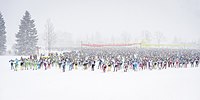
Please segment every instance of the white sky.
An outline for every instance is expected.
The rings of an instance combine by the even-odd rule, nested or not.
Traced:
[[[35,21],[36,26],[38,33],[40,41],[38,44],[42,45],[42,38],[44,31],[44,26],[47,20],[50,19],[54,25],[55,31],[58,35],[57,37],[63,37],[65,33],[71,33],[74,40],[87,40],[89,36],[89,38],[97,32],[99,33],[102,40],[110,39],[110,37],[114,37],[115,39],[119,39],[120,34],[125,33],[131,34],[131,38],[134,39],[140,37],[143,31],[147,30],[151,32],[156,32],[158,31],[163,33],[167,39],[171,39],[175,37],[180,38],[185,41],[185,40],[190,41],[195,39],[196,40],[200,38],[200,0],[0,0],[0,11],[1,11],[6,23],[7,39],[7,44],[12,45],[15,41],[15,36],[14,34],[18,32],[20,21],[26,10],[28,10]]]

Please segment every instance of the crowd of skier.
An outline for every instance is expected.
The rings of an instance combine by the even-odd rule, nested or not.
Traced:
[[[180,49],[155,49],[133,48],[113,48],[115,49],[109,48],[84,48],[86,49],[82,48],[77,50],[73,50],[69,52],[60,53],[49,53],[48,56],[40,55],[41,56],[33,55],[32,55],[28,57],[22,57],[19,59],[14,59],[9,61],[11,65],[11,70],[17,71],[20,70],[48,70],[54,67],[59,69],[63,72],[75,70],[89,70],[93,71],[98,70],[104,72],[114,72],[121,71],[126,72],[130,71],[153,70],[159,70],[171,68],[180,68],[197,67],[199,66],[200,56],[200,51],[198,50]]]

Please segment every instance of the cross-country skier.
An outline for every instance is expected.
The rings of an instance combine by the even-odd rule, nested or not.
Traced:
[[[92,63],[91,67],[92,71],[94,71],[95,61],[92,61]]]
[[[198,57],[195,61],[195,67],[198,67],[199,61]]]
[[[104,74],[106,72],[106,68],[107,68],[106,64],[103,64],[102,66]]]
[[[11,70],[15,69],[14,68],[13,64],[14,66],[14,60],[10,59],[12,60],[9,61],[11,65]]]
[[[64,58],[62,61],[62,67],[64,73],[65,71],[66,62]]]
[[[128,68],[128,64],[126,62],[124,65],[124,72],[127,72]]]
[[[16,57],[15,62],[15,69],[13,70],[17,71],[19,61]]]

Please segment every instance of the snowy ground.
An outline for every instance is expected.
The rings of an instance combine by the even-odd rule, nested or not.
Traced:
[[[171,69],[163,70],[157,70],[151,71],[147,70],[145,71],[122,73],[123,72],[112,73],[114,72],[108,73],[84,71],[74,71],[62,73],[60,70],[54,69],[49,70],[45,71],[43,70],[31,71],[33,70],[15,72],[10,70],[10,65],[8,62],[11,58],[13,59],[16,57],[8,56],[0,56],[0,100],[200,100],[200,67],[196,68]]]

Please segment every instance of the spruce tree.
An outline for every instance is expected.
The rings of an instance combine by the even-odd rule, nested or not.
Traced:
[[[0,55],[4,54],[6,50],[6,45],[5,47],[6,41],[6,37],[5,24],[4,20],[0,11]]]
[[[31,19],[31,16],[29,12],[27,11],[26,11],[24,16],[23,17],[21,21],[21,25],[19,27],[19,31],[16,35],[17,40],[15,41],[17,42],[16,47],[18,55],[31,55],[36,53],[37,47],[37,43],[38,39],[37,35],[37,31],[35,27],[34,20]]]

